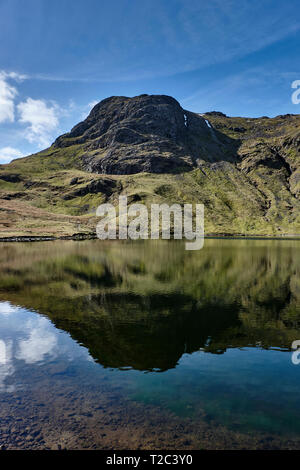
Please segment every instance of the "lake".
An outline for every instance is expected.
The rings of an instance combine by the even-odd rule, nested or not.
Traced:
[[[64,241],[0,244],[0,444],[9,449],[254,449],[292,449],[300,447],[300,365],[292,363],[291,343],[300,339],[300,240],[254,240],[206,239],[202,251],[186,251],[182,241]]]

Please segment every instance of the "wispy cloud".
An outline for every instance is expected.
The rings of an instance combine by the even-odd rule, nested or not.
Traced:
[[[60,108],[55,102],[48,103],[43,99],[38,100],[30,98],[27,98],[27,100],[18,104],[17,108],[19,115],[19,122],[28,126],[25,131],[25,138],[31,143],[36,143],[41,148],[48,146],[50,144],[53,137],[53,132],[58,128]]]
[[[87,83],[114,83],[124,81],[133,81],[177,74],[202,69],[211,65],[223,63],[240,58],[261,50],[299,31],[300,24],[296,0],[284,3],[279,0],[263,0],[252,2],[248,0],[213,0],[209,2],[178,0],[171,2],[163,2],[156,0],[148,3],[133,0],[129,2],[119,2],[119,7],[115,9],[112,2],[104,8],[99,4],[92,9],[87,7],[83,13],[79,5],[74,5],[71,15],[66,4],[61,5],[61,14],[58,19],[54,4],[49,6],[49,11],[55,19],[55,33],[50,31],[43,36],[42,47],[38,44],[42,31],[33,24],[31,29],[23,39],[25,46],[19,61],[23,67],[28,67],[28,77],[37,81]],[[46,24],[50,17],[41,11],[40,24]],[[33,56],[30,46],[35,43],[37,47]],[[97,9],[101,10],[101,14],[96,14]],[[128,21],[123,21],[125,13]],[[12,50],[11,54],[20,52]],[[77,54],[73,53],[76,46]]]
[[[7,75],[3,72],[0,72],[0,123],[6,122],[13,122],[15,117],[15,113],[14,100],[17,94],[17,90],[14,86],[9,83]]]
[[[97,28],[89,28],[89,40],[79,61],[71,61],[70,67],[53,67],[54,73],[37,73],[31,77],[38,80],[69,82],[116,82],[146,79],[203,69],[208,66],[223,63],[240,58],[261,50],[299,31],[300,27],[299,17],[295,14],[296,2],[272,2],[272,8],[270,0],[262,0],[254,4],[248,0],[213,0],[207,2],[176,0],[175,6],[170,2],[153,1],[148,4],[132,0],[126,7],[130,20],[120,27],[122,9],[112,12],[109,7],[101,17],[97,17]],[[76,34],[83,34],[83,25],[76,24]],[[72,22],[69,26],[73,32],[74,26]],[[114,22],[108,21],[113,14]],[[61,27],[65,33],[65,22]],[[90,18],[92,25],[95,18]],[[53,60],[57,61],[56,55]]]
[[[14,71],[6,71],[2,70],[1,72],[0,70],[0,75],[7,79],[12,79],[18,82],[21,82],[29,78],[30,77],[26,74],[22,74]]]
[[[0,123],[9,122],[14,122],[15,118],[15,99],[18,93],[16,88],[11,82],[13,81],[20,82],[26,79],[26,75],[21,74],[14,72],[0,71]]]
[[[263,110],[263,114],[274,115],[284,113],[279,109],[283,109],[290,103],[291,89],[291,82],[300,76],[297,72],[287,70],[282,72],[275,63],[273,67],[266,67],[262,66],[249,68],[223,77],[216,76],[214,80],[208,82],[193,93],[180,100],[181,104],[188,109],[192,109],[196,112],[203,112],[215,110],[231,113],[236,109],[240,109],[241,102],[244,108],[243,115],[249,115],[249,110],[252,117],[263,115],[257,113],[251,108],[257,106]],[[240,102],[236,103],[236,96],[240,97]]]

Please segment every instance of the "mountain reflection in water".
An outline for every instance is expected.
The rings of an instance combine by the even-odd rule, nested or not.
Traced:
[[[96,240],[84,242],[54,242],[38,244],[2,244],[0,252],[0,299],[47,316],[58,328],[67,332],[80,344],[86,347],[94,360],[108,368],[131,368],[143,371],[164,371],[175,367],[183,354],[201,350],[209,353],[222,354],[229,348],[253,347],[289,349],[292,341],[299,338],[300,318],[300,250],[298,241],[282,240],[206,240],[204,249],[198,252],[187,252],[181,242],[153,242],[141,243],[103,242]]]
[[[184,251],[184,243],[171,241],[143,242],[62,241],[37,243],[0,243],[0,441],[9,448],[30,449],[57,448],[58,444],[69,449],[89,448],[94,449],[234,449],[299,448],[300,422],[299,388],[300,368],[292,363],[290,349],[292,341],[300,339],[300,240],[205,240],[204,248],[197,252]]]

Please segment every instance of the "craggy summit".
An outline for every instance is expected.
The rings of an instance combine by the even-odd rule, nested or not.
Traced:
[[[82,157],[83,166],[87,171],[110,174],[131,174],[141,172],[161,173],[166,172],[179,172],[196,166],[199,159],[214,160],[219,159],[226,145],[230,145],[231,140],[224,135],[213,133],[206,120],[197,114],[184,110],[174,98],[163,95],[141,95],[133,98],[121,97],[111,97],[102,101],[93,108],[87,119],[75,126],[71,132],[60,137],[55,141],[54,146],[59,148],[82,143],[86,152]]]

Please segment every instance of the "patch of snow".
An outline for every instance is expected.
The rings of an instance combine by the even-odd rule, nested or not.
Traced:
[[[187,128],[187,116],[188,115],[184,114],[184,123]]]
[[[212,127],[208,120],[205,119],[205,122],[209,128],[213,128]]]

